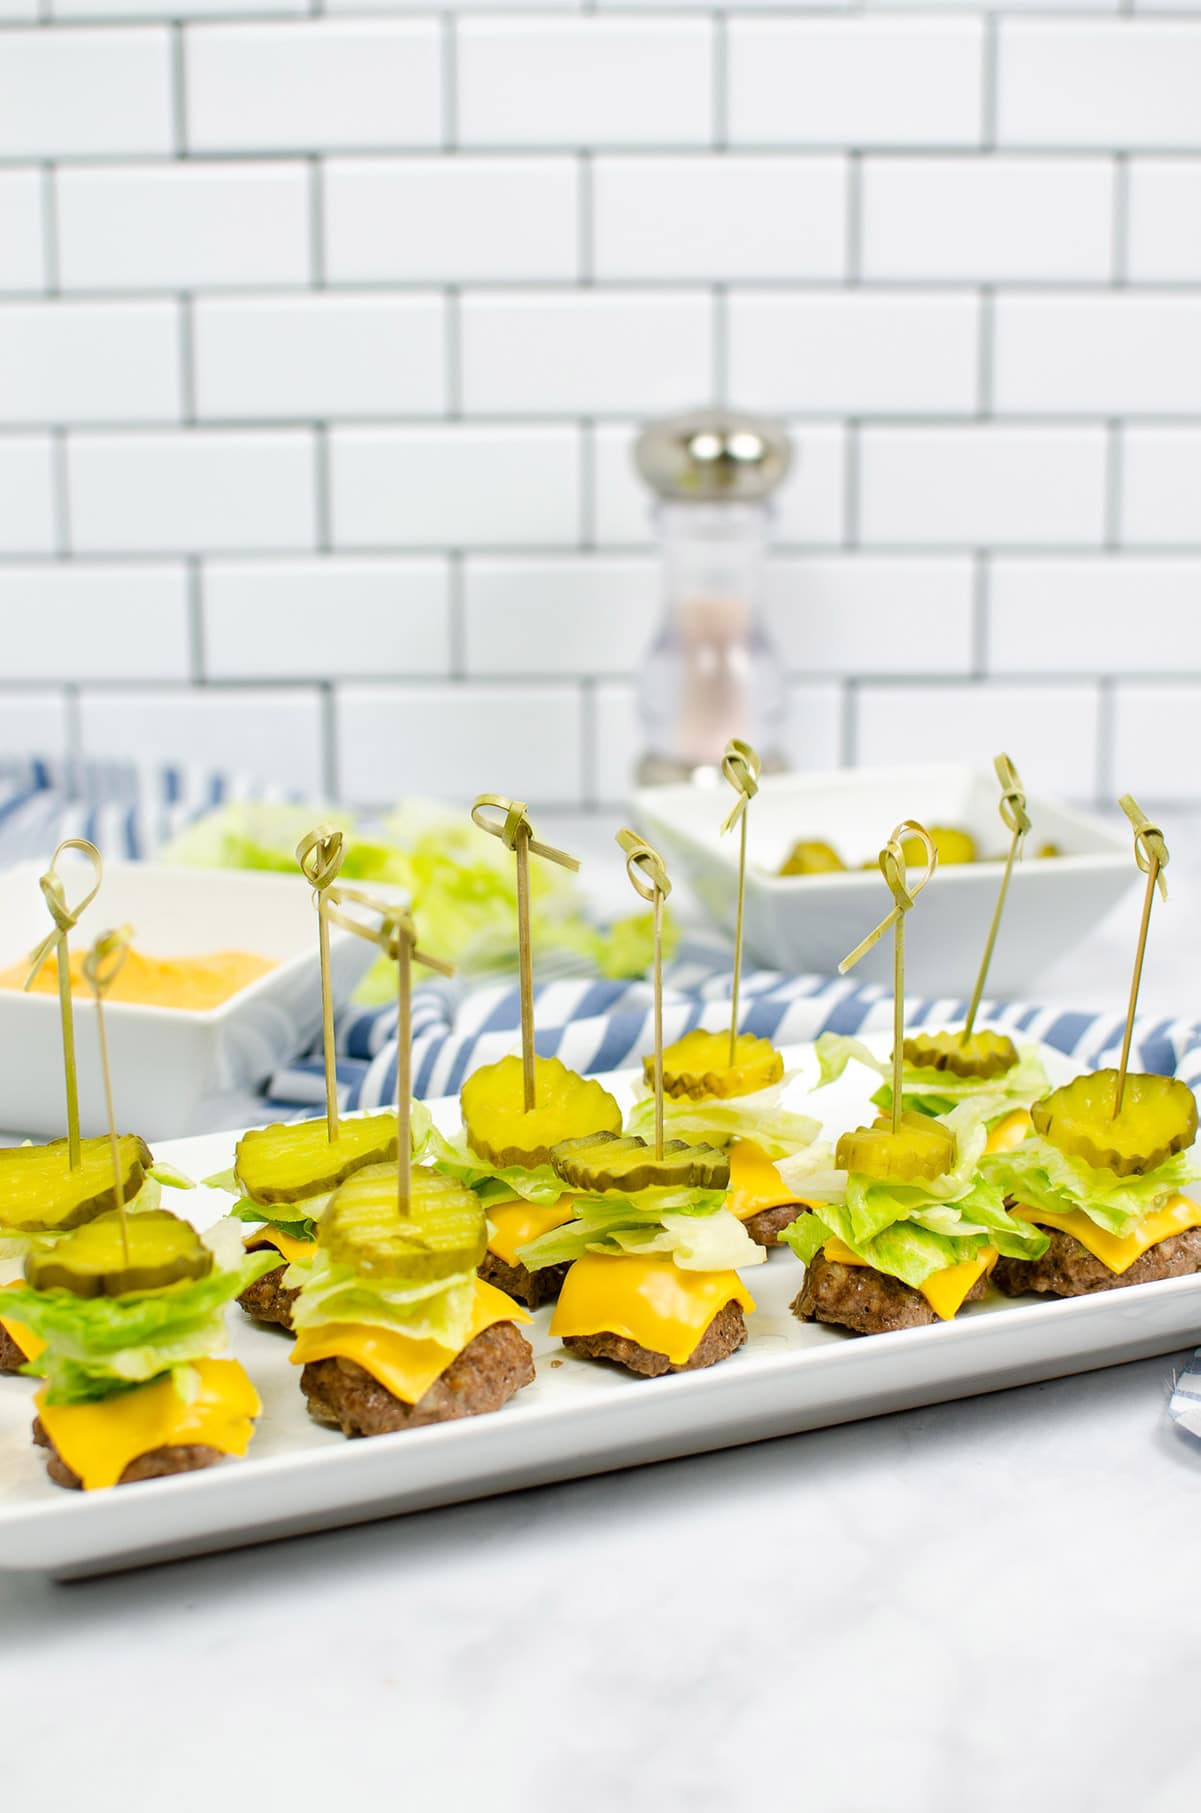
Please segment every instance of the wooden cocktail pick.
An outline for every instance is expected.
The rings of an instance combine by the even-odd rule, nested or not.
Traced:
[[[1020,858],[1022,843],[1031,826],[1021,780],[1009,756],[1003,753],[996,755],[994,764],[1002,790],[999,809],[1002,820],[1012,835],[992,919],[964,1027],[960,1036],[960,1045],[966,1044],[972,1034],[976,1017],[984,991],[1005,904],[1014,862]]]
[[[331,1146],[339,1137],[339,1116],[332,988],[330,969],[328,892],[340,871],[346,852],[343,832],[333,824],[323,823],[313,829],[296,847],[295,855],[300,868],[313,889],[318,918],[322,1009],[324,1071],[326,1103],[327,1138]]]
[[[1113,1112],[1114,1120],[1119,1116],[1122,1107],[1134,1023],[1153,901],[1157,885],[1164,900],[1168,896],[1163,872],[1169,861],[1169,854],[1161,829],[1150,821],[1131,795],[1125,794],[1118,801],[1134,829],[1134,852],[1137,865],[1147,877],[1123,1037]]]
[[[354,888],[333,888],[326,911],[331,921],[374,944],[397,963],[397,1007],[398,1212],[402,1220],[408,1216],[411,1191],[411,1006],[413,962],[418,962],[444,976],[453,976],[455,967],[417,948],[417,933],[407,909]],[[348,904],[375,914],[377,923],[373,924],[341,909]]]
[[[533,854],[574,872],[580,869],[579,861],[565,852],[535,840],[525,803],[484,793],[475,800],[470,815],[478,828],[498,838],[516,855],[518,939],[524,1107],[527,1113],[536,1106],[536,1090],[532,956],[530,929],[529,856]]]
[[[839,965],[839,974],[847,974],[890,928],[894,928],[894,1012],[892,1102],[892,1131],[899,1132],[901,1122],[904,1027],[904,946],[905,916],[937,867],[937,851],[929,832],[918,821],[904,821],[895,827],[879,856],[879,865],[895,902],[892,910]],[[915,884],[909,885],[903,845],[905,836],[915,837],[923,844],[928,865]]]
[[[66,1096],[69,1169],[78,1169],[81,1159],[77,1070],[68,935],[99,891],[103,873],[102,859],[96,845],[85,839],[70,838],[62,841],[56,848],[47,872],[39,878],[39,886],[55,926],[31,956],[31,967],[24,986],[28,990],[51,954],[56,958]],[[58,872],[59,860],[67,850],[78,851],[92,866],[93,881],[89,891],[73,906],[68,904],[62,879]]]
[[[757,792],[761,767],[760,757],[750,744],[735,737],[727,743],[721,766],[722,775],[736,790],[738,797],[721,827],[723,835],[738,825],[740,829],[739,857],[729,1053],[730,1066],[734,1064],[738,1025],[739,996],[743,946],[744,905],[747,851],[748,805]]]
[[[642,899],[653,905],[654,1096],[655,1106],[655,1156],[658,1161],[663,1158],[663,1029],[662,992],[662,920],[663,904],[672,887],[662,857],[655,848],[627,827],[616,833],[616,840],[626,856],[627,873],[632,886]]]
[[[124,1181],[121,1171],[113,1099],[110,1063],[104,1009],[104,995],[111,986],[124,964],[134,935],[132,927],[127,924],[99,934],[83,963],[84,975],[91,989],[95,1003],[99,1049],[107,1122],[113,1166],[124,1261],[128,1266],[129,1254]]]

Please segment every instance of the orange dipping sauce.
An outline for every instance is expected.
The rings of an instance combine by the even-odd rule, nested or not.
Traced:
[[[195,957],[157,958],[131,948],[115,980],[105,992],[105,1001],[196,1011],[210,1010],[277,966],[273,960],[243,951],[223,951]],[[54,958],[44,964],[29,993],[57,993],[57,972]],[[70,961],[72,993],[88,999],[91,992],[83,973],[83,953],[73,953]],[[0,988],[22,990],[28,973],[27,961],[0,971]]]

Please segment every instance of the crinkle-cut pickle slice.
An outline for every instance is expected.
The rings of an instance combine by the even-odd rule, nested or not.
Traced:
[[[295,1203],[333,1190],[362,1168],[396,1160],[398,1147],[398,1123],[395,1115],[388,1113],[340,1120],[337,1140],[330,1142],[325,1118],[287,1124],[275,1124],[246,1133],[238,1143],[234,1169],[244,1192],[253,1201],[264,1206]]]
[[[1030,1111],[1035,1130],[1068,1156],[1124,1176],[1145,1174],[1194,1143],[1198,1129],[1198,1111],[1193,1091],[1181,1079],[1145,1073],[1127,1074],[1120,1115],[1113,1117],[1119,1073],[1111,1068],[1078,1076],[1034,1104]]]
[[[41,1147],[27,1146],[0,1149],[0,1227],[28,1234],[76,1228],[119,1205],[109,1138],[99,1137],[81,1140],[81,1164],[71,1171],[67,1140],[58,1140]],[[117,1141],[122,1202],[129,1204],[141,1189],[153,1157],[141,1137],[123,1134]]]
[[[959,1032],[947,1030],[930,1033],[920,1033],[904,1039],[902,1050],[905,1063],[917,1068],[943,1070],[960,1077],[986,1080],[1006,1073],[1018,1063],[1018,1051],[1008,1036],[987,1030],[974,1032],[965,1042]]]
[[[878,1117],[870,1128],[859,1128],[842,1135],[837,1144],[835,1162],[836,1168],[885,1181],[906,1184],[932,1182],[954,1167],[956,1155],[955,1137],[945,1126],[928,1116],[907,1112],[901,1115],[899,1129],[894,1133],[890,1118]]]
[[[696,1100],[734,1097],[758,1091],[779,1081],[784,1072],[783,1057],[766,1039],[749,1034],[738,1034],[731,1063],[728,1032],[707,1032],[697,1028],[665,1048],[663,1055],[663,1079],[665,1095]],[[653,1083],[654,1061],[650,1055],[643,1060],[645,1082]]]
[[[474,1072],[461,1089],[461,1109],[468,1145],[498,1170],[518,1165],[531,1169],[550,1163],[551,1147],[568,1139],[603,1132],[619,1133],[623,1117],[615,1098],[593,1079],[581,1077],[556,1058],[535,1057],[536,1107],[525,1111],[522,1060],[512,1055]]]
[[[795,843],[778,872],[781,877],[803,876],[845,871],[846,865],[835,849],[827,842],[820,840],[801,840]]]
[[[560,1143],[552,1149],[551,1162],[558,1176],[575,1192],[594,1194],[616,1193],[630,1194],[653,1187],[723,1190],[729,1183],[729,1163],[726,1154],[707,1144],[691,1146],[684,1140],[665,1141],[662,1158],[656,1159],[653,1147],[639,1136],[616,1137],[605,1134]]]
[[[978,860],[977,846],[969,832],[950,826],[930,826],[929,834],[937,852],[939,863],[945,865],[973,863]],[[907,866],[921,870],[925,866],[926,856],[924,846],[917,837],[903,840],[902,848]]]
[[[46,1253],[30,1252],[24,1266],[26,1282],[36,1290],[62,1289],[86,1298],[119,1296],[156,1290],[178,1283],[203,1279],[213,1268],[213,1256],[190,1223],[161,1208],[125,1217],[124,1237],[120,1212],[111,1210],[75,1230]]]
[[[429,1168],[412,1169],[408,1215],[402,1219],[398,1206],[398,1175],[395,1165],[379,1165],[360,1171],[339,1188],[320,1222],[318,1242],[336,1264],[350,1266],[360,1277],[427,1282],[476,1269],[487,1250],[487,1222],[480,1200],[470,1188]]]

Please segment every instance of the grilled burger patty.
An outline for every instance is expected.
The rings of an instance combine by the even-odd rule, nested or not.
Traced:
[[[342,1434],[370,1436],[430,1425],[498,1410],[522,1387],[534,1381],[533,1353],[529,1344],[512,1322],[495,1323],[475,1337],[415,1405],[403,1402],[356,1362],[340,1356],[307,1362],[301,1373],[301,1387],[309,1402],[309,1413],[318,1422],[341,1429]]]
[[[940,1319],[920,1292],[901,1281],[864,1266],[850,1266],[817,1253],[807,1267],[803,1287],[791,1305],[792,1313],[804,1321],[816,1321],[841,1326],[865,1334],[932,1325]],[[987,1285],[987,1276],[980,1277],[964,1299],[970,1302],[982,1296]]]
[[[220,1450],[206,1445],[159,1446],[137,1457],[127,1465],[116,1484],[121,1485],[204,1469],[222,1462],[226,1457]],[[62,1459],[39,1417],[33,1422],[33,1439],[36,1444],[49,1450],[46,1473],[56,1484],[71,1489],[81,1489],[81,1479]]]
[[[780,1233],[807,1210],[807,1205],[800,1203],[789,1203],[762,1210],[746,1219],[743,1225],[753,1241],[763,1247],[770,1248],[778,1243]]]
[[[1201,1227],[1174,1234],[1148,1248],[1125,1272],[1115,1274],[1073,1236],[1063,1231],[1047,1229],[1050,1243],[1046,1252],[1038,1260],[999,1259],[992,1275],[999,1289],[1011,1297],[1033,1292],[1065,1297],[1086,1294],[1193,1273],[1201,1266]]]
[[[641,1376],[652,1377],[704,1368],[714,1365],[742,1346],[747,1337],[741,1304],[731,1300],[720,1309],[705,1330],[696,1348],[685,1362],[674,1365],[666,1355],[611,1332],[564,1337],[563,1345],[566,1350],[582,1357],[610,1360]]]
[[[549,1266],[532,1273],[523,1263],[509,1264],[489,1250],[479,1268],[479,1277],[521,1302],[531,1309],[535,1309],[558,1296],[569,1267],[569,1263]]]
[[[0,1325],[0,1374],[8,1374],[17,1373],[27,1357],[18,1345],[4,1328]]]
[[[277,1325],[287,1331],[293,1329],[292,1310],[300,1288],[286,1288],[282,1281],[288,1267],[286,1262],[280,1265],[252,1282],[236,1299],[247,1315],[257,1322]]]

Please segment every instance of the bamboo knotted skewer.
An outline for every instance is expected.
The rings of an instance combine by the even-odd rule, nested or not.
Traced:
[[[104,995],[115,980],[126,960],[134,934],[132,926],[126,925],[101,933],[84,959],[83,970],[95,1002],[99,1051],[109,1140],[113,1167],[124,1262],[129,1263],[128,1233],[124,1181],[120,1173],[118,1139],[114,1109],[108,1042],[104,1011]]]
[[[616,840],[626,856],[627,874],[632,886],[642,899],[653,905],[653,990],[654,1046],[653,1077],[655,1112],[655,1156],[657,1161],[663,1158],[663,1022],[662,999],[662,922],[663,904],[672,887],[662,856],[655,848],[627,827],[616,833]]]
[[[1166,881],[1163,872],[1170,859],[1162,830],[1149,819],[1130,794],[1121,796],[1119,803],[1133,827],[1135,860],[1140,870],[1147,876],[1123,1037],[1112,1118],[1116,1119],[1121,1111],[1152,906],[1157,886],[1165,902],[1167,897]]]
[[[39,879],[39,886],[55,927],[30,956],[31,967],[23,987],[29,990],[51,953],[56,959],[66,1097],[69,1169],[78,1169],[81,1161],[77,1068],[68,935],[99,891],[103,876],[103,863],[97,847],[87,839],[68,838],[57,846],[48,869]],[[77,851],[91,864],[93,875],[92,886],[75,905],[68,904],[64,883],[57,869],[60,859],[66,851]]]
[[[738,1025],[739,998],[743,948],[744,909],[747,849],[748,805],[758,791],[761,766],[760,757],[750,744],[736,737],[727,743],[721,765],[723,776],[739,795],[721,827],[723,835],[738,825],[740,832],[729,1051],[729,1064],[734,1065]]]
[[[339,1134],[339,1116],[332,988],[330,966],[328,894],[346,858],[344,833],[336,825],[321,823],[296,845],[295,858],[314,892],[314,901],[318,915],[327,1139],[331,1145],[337,1141]]]
[[[1026,800],[1020,777],[1009,756],[1003,753],[996,755],[994,765],[1003,791],[999,807],[1001,819],[1012,834],[997,898],[966,1020],[960,1038],[960,1045],[966,1044],[971,1037],[987,978],[1006,901],[1012,871],[1016,860],[1020,859],[1022,844],[1032,825],[1026,807]]]

